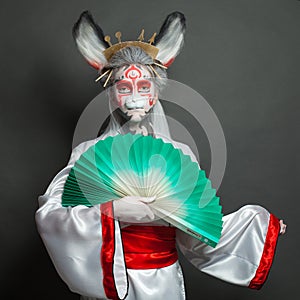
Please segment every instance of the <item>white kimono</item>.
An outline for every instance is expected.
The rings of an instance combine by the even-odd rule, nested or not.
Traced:
[[[72,291],[81,295],[83,299],[108,299],[104,285],[104,275],[100,257],[102,246],[102,230],[100,205],[89,207],[80,205],[73,207],[62,207],[61,201],[64,185],[70,170],[80,155],[97,142],[100,138],[79,144],[73,151],[68,165],[56,175],[44,195],[39,197],[39,208],[36,214],[36,221],[38,230],[59,275]],[[231,283],[247,287],[259,289],[266,279],[272,263],[279,231],[279,220],[261,206],[248,205],[231,214],[224,216],[222,235],[218,245],[213,248],[176,229],[176,244],[188,260],[201,271]],[[161,268],[139,269],[125,268],[119,222],[115,220],[115,245],[113,271],[114,282],[118,297],[115,299],[138,300],[155,300],[159,299],[172,300],[185,300],[184,281],[181,268],[178,260],[170,265]],[[182,149],[183,153],[191,156],[192,160],[196,162],[196,158],[188,146],[174,141],[174,147]],[[159,223],[150,225],[164,225],[168,226],[168,224]]]

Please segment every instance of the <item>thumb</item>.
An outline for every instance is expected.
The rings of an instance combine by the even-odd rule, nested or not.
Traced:
[[[139,197],[139,200],[144,203],[151,203],[155,201],[156,197],[156,194],[155,196],[147,197]]]

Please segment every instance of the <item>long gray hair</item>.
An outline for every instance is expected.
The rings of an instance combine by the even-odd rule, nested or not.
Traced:
[[[165,69],[154,64],[155,62],[141,47],[125,47],[118,51],[108,60],[106,58],[103,52],[111,46],[105,37],[101,27],[94,21],[92,16],[88,11],[84,11],[80,16],[73,28],[73,35],[78,49],[90,65],[97,69],[99,73],[103,74],[105,70],[109,69],[113,70],[110,79],[106,75],[101,79],[103,84],[108,78],[107,86],[107,91],[114,81],[114,76],[117,70],[124,65],[139,64],[146,66],[149,70],[157,90],[158,94],[165,85],[167,81],[167,74]],[[153,44],[159,51],[155,59],[159,63],[165,67],[169,67],[179,53],[183,45],[185,29],[185,18],[183,14],[179,12],[173,12],[167,16],[158,33],[154,40]],[[152,109],[148,114],[147,121],[151,126],[153,131],[152,134],[156,136],[160,136],[171,139],[168,125],[164,111],[159,100],[158,100]],[[120,120],[116,120],[116,116],[110,104],[110,119],[106,128],[100,136],[100,138],[109,135],[115,135],[119,133],[125,133],[126,129]]]
[[[134,64],[140,64],[146,66],[151,75],[151,78],[158,92],[160,92],[166,84],[167,80],[167,73],[165,69],[155,65],[153,59],[144,51],[140,47],[131,46],[123,48],[114,54],[108,63],[106,67],[102,72],[103,73],[107,69],[112,69],[113,71],[111,78],[107,86],[111,86],[114,81],[114,76],[120,67],[129,65]],[[106,78],[107,77],[103,77],[101,82],[104,83]]]
[[[116,72],[122,67],[132,64],[140,64],[147,67],[151,75],[151,79],[153,82],[158,93],[161,91],[166,84],[167,80],[167,74],[166,70],[153,64],[153,59],[144,51],[139,47],[130,46],[122,49],[115,53],[103,71],[107,69],[113,69],[112,75],[106,88],[109,99],[112,101],[111,90]],[[159,99],[147,117],[148,129],[150,129],[150,134],[157,135],[161,135],[170,138],[169,127],[163,109]],[[110,100],[109,106],[111,114],[110,116],[110,120],[103,134],[108,135],[112,135],[115,133],[126,133],[128,129],[126,123],[123,123],[118,113],[114,110]],[[103,83],[106,79],[104,77],[102,81]],[[155,67],[155,72],[151,69]],[[152,68],[148,66],[152,64]]]

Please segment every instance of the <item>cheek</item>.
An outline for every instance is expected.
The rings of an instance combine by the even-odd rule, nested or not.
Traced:
[[[147,101],[146,104],[146,106],[150,106],[151,108],[151,106],[155,105],[156,101],[156,97],[157,98],[155,93],[153,89],[152,89],[147,93],[141,93],[140,95],[141,97],[145,97]]]
[[[126,101],[126,97],[127,99],[128,95],[124,95],[116,93],[115,92],[114,99],[116,104],[120,107],[124,106],[124,105]]]
[[[148,101],[149,106],[153,106],[154,104],[154,98],[152,96],[152,94]]]
[[[152,88],[149,94],[148,103],[150,107],[154,106],[156,104],[157,96],[157,95],[153,89]]]
[[[154,106],[156,103],[156,98],[153,98],[152,102],[152,106]]]
[[[150,94],[147,95],[147,101],[146,105],[149,109],[155,105],[157,100],[157,98],[155,94],[150,93]]]

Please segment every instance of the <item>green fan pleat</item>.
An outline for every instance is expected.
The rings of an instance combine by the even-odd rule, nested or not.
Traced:
[[[179,149],[175,148],[172,144],[151,136],[125,134],[107,138],[99,141],[88,149],[74,164],[65,183],[62,199],[62,205],[66,207],[80,205],[91,206],[127,196],[156,196],[156,200],[150,204],[155,214],[182,230],[209,245],[215,247],[220,238],[222,229],[222,208],[219,203],[219,199],[204,171],[200,169],[198,164],[192,161],[190,156],[186,155]]]

